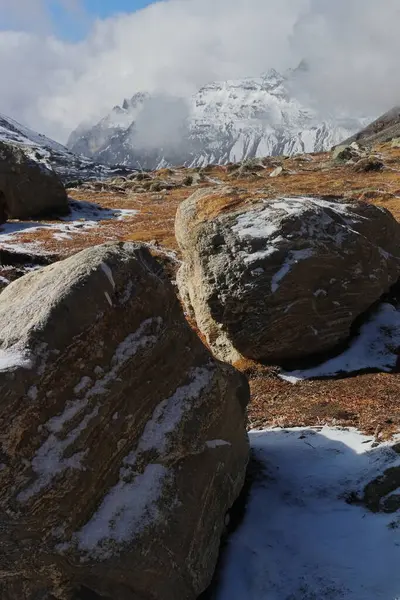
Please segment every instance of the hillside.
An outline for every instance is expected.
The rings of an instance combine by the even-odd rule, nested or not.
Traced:
[[[31,149],[43,160],[47,161],[59,175],[65,184],[75,180],[83,180],[98,179],[110,177],[114,174],[123,173],[127,171],[123,169],[114,168],[97,163],[90,159],[73,153],[64,146],[53,140],[22,125],[9,117],[0,114],[0,141],[6,141],[15,143]]]
[[[384,143],[400,136],[400,107],[396,106],[363,129],[352,136],[343,143],[350,143],[355,141],[364,145],[371,145],[379,143]]]
[[[100,162],[152,169],[170,165],[184,165],[188,167],[201,167],[211,163],[222,164],[241,161],[248,158],[272,155],[292,155],[305,152],[319,152],[329,149],[360,129],[369,121],[365,118],[351,118],[344,114],[324,114],[304,101],[299,84],[303,67],[282,74],[272,70],[257,78],[213,82],[203,87],[187,101],[138,93],[118,106],[91,128],[79,127],[70,137],[68,147],[74,152],[88,156]]]

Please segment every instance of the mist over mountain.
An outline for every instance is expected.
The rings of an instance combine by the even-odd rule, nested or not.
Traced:
[[[358,131],[372,119],[365,116],[350,116],[339,110],[324,112],[313,105],[311,98],[307,98],[302,81],[309,69],[304,60],[297,69],[289,70],[282,74],[272,69],[259,77],[213,82],[204,86],[195,94],[189,98],[139,92],[115,107],[94,126],[80,126],[70,136],[68,146],[73,152],[87,156],[106,164],[116,164],[153,169],[169,165],[202,166],[210,163],[223,164],[261,156],[324,151]]]
[[[379,8],[375,0],[267,0],[167,0],[155,3],[142,10],[121,13],[116,10],[112,17],[96,18],[86,24],[84,33],[79,39],[62,37],[45,7],[56,2],[48,0],[1,0],[0,69],[2,76],[2,92],[0,96],[0,112],[65,144],[71,132],[81,123],[94,125],[116,105],[140,90],[155,96],[190,97],[214,80],[218,82],[254,77],[274,66],[282,74],[305,58],[311,67],[303,77],[304,84],[296,96],[303,106],[312,107],[324,116],[341,111],[348,115],[376,117],[400,102],[400,73],[398,67],[400,40],[398,33],[400,8],[398,0],[386,0]],[[2,31],[5,10],[12,13],[14,26]],[[85,5],[78,0],[63,0],[64,5]],[[81,12],[74,11],[79,26]]]

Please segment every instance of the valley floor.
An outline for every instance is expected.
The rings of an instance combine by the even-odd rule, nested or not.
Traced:
[[[355,430],[323,427],[303,429],[273,429],[250,432],[251,445],[258,470],[249,494],[244,519],[236,531],[229,539],[221,560],[217,588],[211,597],[216,600],[397,600],[400,596],[400,518],[394,514],[372,513],[364,506],[351,503],[349,499],[362,492],[364,486],[388,468],[400,465],[400,457],[388,444],[373,448],[373,438],[364,436]]]
[[[252,394],[249,415],[254,477],[247,501],[244,519],[227,542],[218,574],[218,585],[212,600],[400,600],[400,521],[398,516],[371,512],[361,504],[347,502],[387,468],[400,465],[400,456],[385,442],[400,432],[400,313],[398,299],[394,294],[369,315],[348,347],[318,366],[305,364],[303,370],[283,372],[279,367],[243,361],[236,366],[248,375]],[[377,149],[386,166],[382,172],[356,173],[348,166],[333,164],[328,155],[313,155],[288,159],[265,159],[264,170],[238,172],[232,168],[212,167],[199,174],[198,170],[168,169],[150,175],[150,179],[122,190],[81,188],[70,191],[72,213],[67,219],[35,222],[12,222],[0,227],[0,258],[7,253],[0,267],[0,284],[6,285],[26,269],[36,268],[43,258],[50,261],[68,256],[86,247],[110,240],[147,242],[153,250],[164,249],[171,260],[172,275],[180,261],[174,234],[174,219],[177,206],[199,187],[221,186],[221,193],[210,210],[221,211],[226,206],[237,206],[263,198],[297,195],[338,196],[365,200],[387,208],[400,220],[400,150],[386,145]],[[18,252],[32,256],[30,264],[18,264]],[[269,178],[276,166],[284,166],[284,176]],[[149,187],[162,187],[166,181],[168,189],[154,192]],[[192,185],[186,182],[188,175],[194,179]]]
[[[71,215],[58,220],[14,221],[0,227],[0,287],[5,285],[24,272],[44,263],[66,257],[87,247],[109,241],[135,241],[148,243],[153,251],[166,251],[172,276],[179,265],[179,253],[174,234],[175,213],[179,204],[198,188],[220,186],[221,194],[216,196],[210,211],[217,213],[233,205],[239,207],[263,198],[311,195],[325,197],[330,195],[364,200],[387,208],[400,221],[400,149],[385,143],[374,150],[385,164],[385,170],[358,173],[349,166],[333,162],[328,154],[305,155],[291,158],[273,157],[263,159],[263,167],[255,169],[250,166],[239,170],[238,165],[207,167],[203,170],[178,168],[143,174],[141,180],[99,182],[69,190]],[[249,376],[252,394],[249,416],[251,428],[323,425],[355,427],[381,441],[400,431],[400,377],[398,373],[400,362],[400,316],[398,298],[392,296],[371,315],[349,348],[315,370],[315,365],[305,365],[303,372],[286,374],[286,380],[282,380],[280,371],[277,367],[244,361],[235,365]],[[283,175],[271,178],[271,174],[278,165],[283,167]]]

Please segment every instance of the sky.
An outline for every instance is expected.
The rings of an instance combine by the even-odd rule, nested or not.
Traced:
[[[400,102],[399,36],[400,0],[259,0],[165,0],[149,3],[144,0],[0,0],[0,112],[62,142],[66,141],[70,132],[81,123],[95,122],[114,106],[139,91],[147,91],[160,97],[166,95],[180,101],[210,81],[259,75],[271,67],[281,71],[297,66],[304,58],[311,68],[304,80],[304,92],[311,101],[328,112],[340,108],[355,116],[377,116]]]
[[[82,0],[79,4],[79,10],[78,15],[72,11],[68,10],[68,6],[59,2],[51,2],[49,8],[54,28],[57,34],[62,38],[67,40],[76,41],[82,39],[88,32],[93,21],[97,19],[105,19],[109,17],[123,13],[131,13],[146,7],[153,2],[150,0]]]

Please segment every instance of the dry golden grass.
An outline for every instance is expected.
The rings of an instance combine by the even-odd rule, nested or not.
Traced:
[[[235,366],[249,377],[251,391],[251,403],[249,407],[249,427],[258,428],[269,426],[289,427],[296,426],[327,425],[356,427],[378,439],[384,439],[400,431],[400,377],[398,373],[371,373],[338,379],[313,380],[300,382],[294,385],[279,379],[276,367],[268,367],[249,361],[240,361]]]

